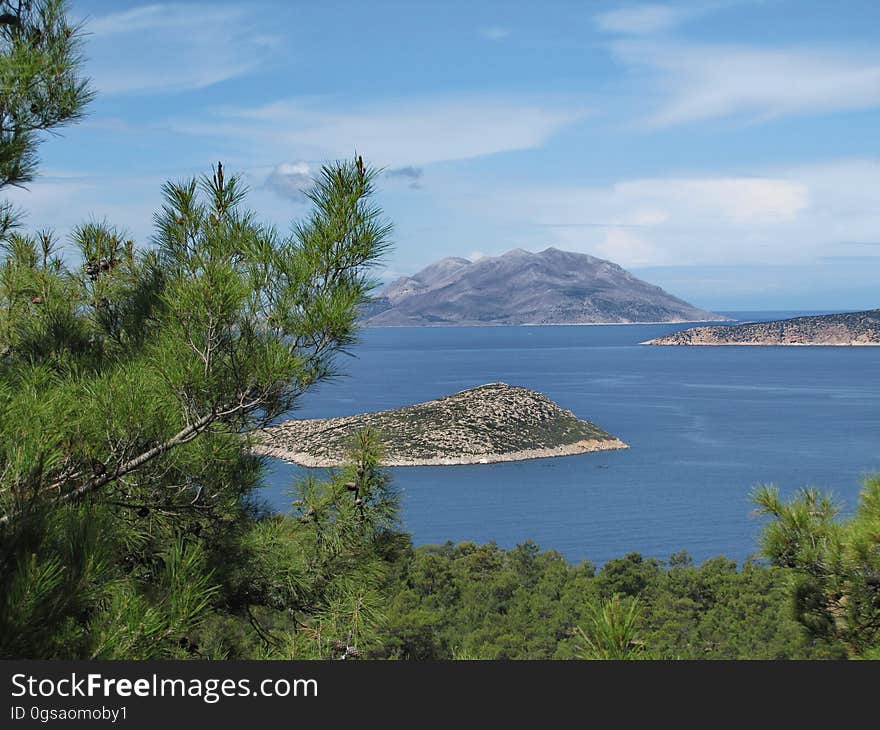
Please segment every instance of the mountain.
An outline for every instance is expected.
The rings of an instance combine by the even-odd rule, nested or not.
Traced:
[[[720,321],[727,318],[695,307],[655,286],[641,280],[614,263],[587,255],[550,248],[535,254],[518,248],[500,256],[482,258],[472,262],[463,258],[443,258],[414,275],[398,279],[386,287],[361,313],[366,326],[518,324],[569,324]]]
[[[880,309],[859,312],[798,317],[789,319],[724,326],[694,327],[643,343],[654,345],[843,345],[847,346],[864,345],[880,345]]]
[[[629,448],[626,444],[589,421],[582,420],[537,391],[502,383],[491,383],[430,401],[393,409],[338,418],[287,420],[256,433],[255,452],[311,467],[338,466],[345,463],[356,432],[372,428],[379,436],[385,454],[383,464],[394,466],[471,464],[521,460],[586,453],[594,451]]]

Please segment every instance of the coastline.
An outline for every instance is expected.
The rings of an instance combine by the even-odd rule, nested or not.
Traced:
[[[880,342],[844,342],[840,343],[832,342],[661,342],[653,340],[638,343],[642,345],[673,347],[734,347],[738,346],[751,347],[864,347],[875,347],[880,346]]]
[[[641,344],[668,346],[816,346],[859,347],[880,345],[880,309],[830,314],[800,316],[774,320],[742,323],[729,326],[703,325],[655,338]]]
[[[447,466],[498,463],[583,454],[599,451],[629,449],[628,445],[616,438],[610,439],[590,439],[550,448],[532,449],[502,453],[467,454],[457,457],[443,457],[420,459],[405,459],[393,456],[384,461],[382,465],[392,467],[425,466]],[[281,448],[256,444],[249,449],[255,454],[276,458],[308,468],[328,468],[342,466],[339,461],[302,452],[297,452]]]
[[[679,320],[629,322],[584,322],[562,323],[507,323],[489,322],[435,323],[387,325],[365,324],[359,325],[363,329],[384,329],[417,328],[486,327],[535,327],[544,326],[548,327],[581,326],[624,326],[678,324],[698,324],[712,322],[731,322],[738,323],[738,320],[727,318],[721,319]]]

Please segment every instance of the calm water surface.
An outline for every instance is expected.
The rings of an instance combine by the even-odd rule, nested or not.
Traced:
[[[684,548],[699,560],[722,553],[739,561],[756,552],[760,522],[751,515],[750,492],[760,483],[775,482],[785,494],[807,484],[831,491],[852,509],[863,477],[880,469],[880,347],[645,347],[638,342],[681,329],[682,325],[366,329],[353,357],[340,361],[349,376],[325,384],[304,399],[297,417],[330,417],[399,406],[438,397],[494,380],[535,389],[629,443],[629,450],[489,465],[395,468],[392,474],[402,497],[403,525],[419,544],[450,540],[495,541],[506,548],[529,538],[574,560],[589,559],[599,564],[633,550],[663,559]],[[288,510],[290,484],[308,471],[273,459],[264,496],[277,510]],[[750,313],[749,318],[766,319],[782,313]]]

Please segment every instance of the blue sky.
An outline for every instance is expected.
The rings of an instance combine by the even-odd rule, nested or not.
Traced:
[[[716,309],[837,309],[877,307],[880,264],[880,4],[873,0],[704,0],[700,2],[457,2],[345,2],[155,3],[81,0],[70,7],[85,22],[87,69],[99,93],[86,121],[43,143],[41,178],[12,197],[29,212],[29,225],[64,230],[87,218],[108,219],[148,243],[162,182],[204,172],[218,159],[247,180],[251,208],[283,229],[306,210],[300,189],[323,161],[358,153],[387,171],[380,181],[380,202],[395,223],[395,247],[385,277],[413,272],[439,257],[495,255],[516,247],[538,250],[551,246],[607,257],[698,305]]]

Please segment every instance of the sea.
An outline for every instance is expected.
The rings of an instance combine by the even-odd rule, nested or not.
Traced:
[[[587,560],[599,565],[633,551],[663,560],[684,549],[698,562],[721,554],[740,562],[757,555],[763,519],[755,515],[751,496],[757,485],[775,484],[786,497],[805,487],[818,487],[838,499],[843,516],[854,512],[863,478],[880,470],[880,347],[654,347],[639,343],[692,325],[646,325],[376,328],[363,330],[359,343],[337,364],[344,373],[303,397],[292,418],[332,417],[396,407],[439,397],[485,383],[499,381],[536,390],[630,444],[630,449],[507,463],[393,468],[393,482],[401,497],[401,525],[418,545],[453,541],[494,542],[507,549],[528,539],[575,562]],[[289,511],[292,485],[315,471],[270,459],[263,496],[273,509]],[[737,321],[759,321],[799,315],[805,312],[726,312]]]

